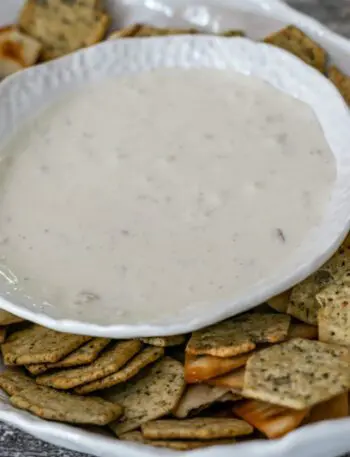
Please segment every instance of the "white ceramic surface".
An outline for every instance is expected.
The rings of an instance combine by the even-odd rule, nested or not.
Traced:
[[[333,60],[345,70],[350,72],[350,45],[348,41],[330,32],[315,21],[292,10],[277,0],[126,0],[122,1],[109,0],[113,9],[117,14],[119,25],[135,21],[148,21],[158,25],[184,25],[190,22],[210,30],[238,27],[244,28],[252,38],[259,38],[290,22],[296,23],[317,39],[331,53]],[[184,456],[191,455],[215,457],[230,457],[234,452],[235,457],[335,457],[350,451],[350,418],[339,421],[326,422],[302,428],[280,440],[265,442],[261,441],[241,444],[236,446],[220,447],[176,454]],[[145,457],[174,455],[170,451],[123,443],[118,441],[92,429],[86,430],[41,420],[27,413],[15,409],[8,405],[6,398],[0,392],[0,419],[34,435],[57,445],[103,457]],[[85,324],[63,320],[52,320],[40,314],[40,309],[29,309],[14,307],[5,301],[3,306],[33,320],[40,320],[47,325],[68,330],[77,330],[77,324],[82,330],[87,328]],[[0,5],[0,19],[4,24],[14,20],[22,0],[1,0]],[[322,245],[323,252],[317,251],[321,256],[312,267],[328,256],[342,235],[338,227],[332,227],[329,246]],[[329,94],[336,106],[336,110],[345,120],[346,114],[345,107],[329,85],[324,82],[324,96]],[[349,194],[343,193],[344,204],[337,210],[349,214]],[[80,69],[92,50],[85,54],[74,60]],[[111,335],[111,327],[89,327],[88,333],[101,334],[98,329],[106,329]],[[310,84],[321,77],[311,70],[308,70]],[[341,134],[340,142],[349,144],[349,133]],[[349,159],[345,158],[343,173],[349,175]],[[299,68],[304,67],[286,56],[285,64],[291,63]],[[305,95],[310,96],[304,82],[299,89]],[[15,88],[20,76],[9,81]],[[152,329],[148,328],[144,334],[156,333]],[[27,96],[22,96],[19,100],[25,104]],[[0,129],[4,124],[0,114]],[[51,65],[61,66],[59,62]],[[286,83],[278,78],[280,84]],[[214,39],[211,45],[216,46]],[[36,95],[40,97],[40,89]],[[273,55],[278,55],[278,49]]]
[[[100,307],[91,302],[80,306],[44,302],[41,297],[29,297],[19,288],[7,281],[5,275],[0,277],[0,306],[19,315],[53,328],[71,332],[118,338],[182,333],[191,331],[246,310],[301,281],[322,264],[334,251],[349,228],[350,200],[350,156],[348,152],[350,141],[350,113],[341,96],[332,84],[318,72],[305,64],[292,55],[275,47],[241,38],[229,39],[203,35],[173,37],[169,39],[158,38],[139,40],[134,39],[109,41],[44,65],[37,66],[6,79],[0,86],[0,149],[16,133],[23,123],[63,94],[86,83],[98,81],[110,76],[124,75],[160,67],[205,67],[234,69],[240,72],[256,76],[268,82],[277,88],[307,103],[312,107],[318,118],[336,159],[337,175],[330,202],[326,209],[322,224],[309,233],[300,247],[281,265],[275,265],[273,270],[260,281],[252,283],[229,301],[221,302],[206,301],[187,305],[179,302],[182,312],[178,313],[175,308],[167,308],[165,303],[161,315],[150,314],[145,322],[135,312],[121,311],[117,302]]]

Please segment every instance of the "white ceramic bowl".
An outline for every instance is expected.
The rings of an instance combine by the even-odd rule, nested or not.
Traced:
[[[120,25],[137,21],[145,21],[160,25],[182,26],[190,23],[213,31],[236,27],[245,29],[250,37],[258,39],[290,22],[300,26],[321,43],[331,54],[334,62],[350,73],[350,45],[348,41],[332,33],[312,19],[298,13],[276,0],[109,0],[111,11],[114,11]],[[282,439],[268,442],[261,441],[194,451],[191,455],[219,457],[244,457],[335,457],[350,451],[350,418],[301,428]],[[0,419],[54,444],[103,457],[145,457],[174,455],[169,451],[121,442],[93,429],[87,430],[42,420],[10,406],[5,396],[0,393]],[[318,74],[290,56],[285,55],[282,72],[264,73],[282,90],[286,82],[281,77],[290,65],[295,73],[298,68],[297,80],[302,72],[305,77],[302,84],[294,87],[294,96],[309,97],[319,106],[320,100],[311,86],[315,85],[322,90],[325,106],[319,108],[319,115],[325,123],[331,123],[332,128],[328,130],[327,138],[336,154],[342,183],[349,174],[349,153],[347,159],[344,149],[349,143],[348,113],[343,103],[333,88]],[[41,310],[15,297],[2,301],[1,306],[27,318],[58,329],[100,335],[161,334],[185,330],[185,325],[178,322],[136,328],[130,325],[116,326],[97,325],[90,322],[82,322],[59,315],[50,316],[41,314]],[[332,252],[347,229],[349,222],[349,188],[346,184],[336,194],[337,204],[329,209],[337,220],[328,225],[326,245],[323,238],[317,239],[309,246],[307,260],[292,278],[277,281],[273,287],[275,292],[300,279],[320,264]],[[41,74],[39,81],[49,72],[49,84],[55,87],[51,72],[59,74],[67,64],[66,59],[52,63],[49,67],[31,70],[8,80],[4,89],[0,89],[0,127],[10,126],[1,109],[4,94],[16,90],[15,100],[21,107],[16,107],[8,100],[8,108],[13,112],[15,121],[21,122],[26,115],[32,116],[30,100],[36,99],[39,106],[42,101],[41,83],[37,84],[37,77]],[[103,44],[103,51],[92,49],[68,59],[78,71],[89,65],[89,59],[95,60],[94,54],[113,53],[107,50],[119,47],[113,43],[110,47]],[[23,0],[2,0],[0,4],[0,20],[6,23],[12,22]],[[186,323],[187,330],[253,305],[252,302],[243,301],[231,311],[226,305],[220,316],[211,314],[201,321],[194,319]],[[265,59],[280,59],[280,50],[262,52]],[[230,51],[241,53],[245,50],[246,42],[239,40]],[[70,72],[65,72],[66,85],[78,83]],[[255,293],[255,302],[262,300],[267,291]],[[244,67],[256,71],[256,65],[252,69],[249,54]],[[269,71],[261,60],[259,72]],[[222,46],[215,40],[209,39],[213,47]],[[243,64],[235,59],[230,63],[234,66]],[[94,77],[94,73],[89,70],[87,78]],[[201,49],[205,56],[208,50]],[[206,59],[212,61],[213,54]],[[77,75],[83,78],[80,70]],[[12,123],[13,132],[16,125]],[[28,89],[30,96],[25,95]],[[185,43],[180,39],[178,43]]]

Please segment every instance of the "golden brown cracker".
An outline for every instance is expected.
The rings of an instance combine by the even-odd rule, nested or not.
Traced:
[[[20,393],[22,390],[27,389],[35,385],[35,381],[31,378],[25,374],[18,368],[10,368],[0,373],[0,388],[4,390],[8,394],[11,396]]]
[[[337,88],[345,100],[348,105],[350,106],[350,77],[344,73],[340,71],[340,69],[335,66],[331,66],[328,71],[328,76],[329,78]]]
[[[105,351],[90,365],[74,368],[64,370],[50,374],[40,376],[36,378],[36,382],[41,385],[44,385],[64,390],[71,389],[86,383],[92,382],[116,372],[130,360],[141,348],[141,343],[137,340],[129,340],[116,343]]]
[[[289,290],[282,293],[267,300],[268,305],[277,311],[284,313],[286,313],[288,307],[291,291]]]
[[[325,402],[319,404],[313,407],[310,412],[306,420],[306,423],[311,423],[318,422],[323,420],[327,420],[343,418],[349,416],[349,406],[348,393],[343,393],[343,394],[336,396]]]
[[[177,346],[182,344],[185,343],[186,339],[185,335],[173,335],[175,336],[163,337],[150,337],[140,338],[141,341],[146,344],[153,346],[160,347],[164,347],[162,348],[168,347]]]
[[[19,323],[24,321],[24,319],[20,317],[18,317],[4,310],[0,310],[0,326],[6,326],[12,324]]]
[[[208,384],[215,386],[230,388],[232,391],[240,394],[244,387],[245,368],[240,368],[242,369],[235,370],[225,375],[215,378],[208,380]]]

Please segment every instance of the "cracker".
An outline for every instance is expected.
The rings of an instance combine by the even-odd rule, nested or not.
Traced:
[[[185,372],[185,379],[187,383],[196,383],[208,380],[232,371],[245,365],[247,361],[252,354],[252,352],[228,358],[224,358],[211,356],[197,356],[186,354],[185,359],[184,374]]]
[[[222,387],[229,388],[234,392],[240,394],[242,391],[244,386],[245,368],[240,369],[232,371],[231,373],[209,380],[208,382],[210,385]]]
[[[124,415],[120,422],[115,422],[110,425],[111,429],[119,436],[127,432],[132,431],[140,427],[143,423],[160,418],[168,414],[175,409],[181,398],[185,387],[185,383],[183,375],[183,367],[181,363],[169,357],[165,357],[154,365],[148,369],[148,371],[127,383],[113,388],[104,396],[109,400],[121,404],[124,409]]]
[[[67,368],[75,366],[86,365],[92,363],[98,356],[101,351],[110,343],[111,339],[105,338],[93,338],[92,340],[77,349],[61,360],[55,363],[49,364],[41,364],[27,365],[26,367],[31,374],[36,375],[42,374],[48,370],[59,368]]]
[[[132,359],[120,370],[108,376],[93,382],[80,386],[74,390],[79,394],[86,394],[98,390],[102,390],[127,381],[135,376],[144,368],[157,360],[164,355],[164,348],[148,347],[138,354]]]
[[[21,13],[19,21],[21,29],[41,43],[43,48],[41,58],[45,61],[65,55],[74,51],[94,44],[102,40],[107,30],[109,23],[109,17],[98,9],[89,7],[84,4],[70,4],[63,0],[57,0],[54,2],[43,2],[36,0],[27,0]]]
[[[197,29],[193,28],[164,28],[156,27],[148,25],[142,25],[138,31],[135,36],[140,37],[164,36],[177,35],[190,34],[194,34],[198,33]]]
[[[173,412],[173,415],[178,418],[185,418],[204,409],[223,398],[229,391],[229,388],[215,387],[203,384],[196,385],[188,386],[186,390],[179,403]]]
[[[61,333],[35,324],[26,329],[18,331],[10,335],[5,343],[1,347],[5,365],[23,365],[35,363],[41,363],[56,362],[70,353],[92,338],[88,336],[68,334],[69,333]]]
[[[141,426],[142,433],[145,438],[157,440],[162,439],[189,439],[193,440],[222,439],[251,434],[254,428],[246,422],[238,419],[230,418],[193,418],[184,420],[171,419],[151,421],[146,423]]]
[[[138,31],[141,29],[142,25],[140,24],[134,24],[127,26],[124,28],[113,32],[109,35],[108,40],[118,39],[121,38],[133,37],[137,35]]]
[[[284,313],[286,313],[288,307],[291,291],[289,290],[282,293],[267,300],[268,305],[277,311]]]
[[[344,73],[339,70],[336,66],[331,66],[328,71],[328,76],[329,78],[337,88],[345,100],[348,105],[350,105],[350,77]]]
[[[155,447],[172,449],[173,450],[184,451],[197,449],[211,446],[232,444],[236,441],[234,439],[226,440],[207,440],[203,441],[195,440],[196,441],[187,440],[183,441],[179,440],[148,440],[143,437],[141,432],[137,431],[126,433],[119,438],[122,440],[136,442]]]
[[[193,333],[191,338],[186,348],[186,353],[196,355],[209,355],[221,357],[231,357],[251,351],[256,348],[256,344],[269,342],[273,343],[283,341],[287,336],[290,320],[288,316],[280,314],[247,313],[239,317],[235,317]]]
[[[273,405],[263,402],[255,400],[246,400],[248,401],[241,402],[233,407],[233,412],[239,417],[243,419],[264,434],[270,439],[273,439],[281,437],[294,430],[301,424],[309,412],[309,410],[305,409],[300,411]]]
[[[291,25],[269,36],[264,39],[265,42],[281,48],[295,55],[309,65],[324,73],[326,65],[326,52],[314,41],[298,28],[292,25]]]
[[[186,339],[185,335],[173,335],[175,336],[163,337],[156,337],[140,338],[140,340],[144,343],[152,346],[161,347],[168,347],[177,346],[182,344],[185,343]]]
[[[231,29],[227,30],[218,34],[219,36],[226,37],[243,37],[245,36],[245,32],[241,30],[235,29]]]
[[[287,340],[288,339],[298,338],[309,339],[317,339],[318,335],[318,328],[315,326],[302,323],[295,323],[297,324],[291,323],[289,331]]]
[[[11,368],[6,370],[0,374],[0,388],[4,390],[9,396],[15,395],[19,393],[23,390],[27,389],[35,385],[35,381],[31,378],[26,375],[19,369],[15,368]]]
[[[16,407],[30,412],[39,417],[49,420],[71,423],[84,424],[105,425],[121,416],[122,412],[122,408],[117,404],[109,402],[98,397],[84,397],[62,392],[54,391],[56,390],[43,386],[33,385],[10,397],[11,404]]]
[[[327,420],[343,418],[349,416],[349,402],[347,393],[343,393],[323,403],[318,404],[312,408],[306,422],[311,423],[318,422],[323,420]]]
[[[90,365],[64,370],[50,374],[40,376],[36,378],[36,382],[41,385],[44,385],[64,390],[71,389],[107,376],[118,371],[123,366],[141,349],[141,343],[136,340],[129,340],[116,343],[104,352]]]
[[[0,327],[0,344],[4,343],[6,339],[6,335],[7,331],[6,327]]]
[[[317,300],[321,306],[318,315],[318,320],[319,340],[325,342],[338,344],[350,347],[350,278],[344,277],[338,284],[330,285],[323,289],[316,297]]]
[[[0,310],[0,326],[4,326],[12,324],[19,323],[24,321],[24,319],[20,317],[18,317],[4,310]]]
[[[345,272],[349,270],[350,266],[350,247],[347,248],[343,245],[331,259],[316,272],[296,286],[292,290],[288,307],[287,312],[294,317],[302,321],[314,325],[318,325],[317,317],[320,306],[316,299],[316,296],[324,287],[337,281],[338,278],[343,276]]]
[[[350,386],[349,368],[347,359],[348,350],[339,346],[331,345],[317,341],[313,341],[296,338],[287,342],[264,349],[253,355],[247,362],[244,380],[243,396],[298,410],[304,409],[327,400],[348,390]]]

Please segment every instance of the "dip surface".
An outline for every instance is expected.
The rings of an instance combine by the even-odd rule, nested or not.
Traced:
[[[67,308],[78,318],[82,318],[86,306],[95,308],[97,323],[101,309],[110,310],[110,323],[127,322],[155,322],[171,309],[180,314],[183,308],[211,304],[232,299],[263,278],[277,273],[286,258],[296,250],[313,227],[320,223],[336,176],[335,161],[312,109],[257,79],[239,74],[233,71],[172,69],[134,75],[127,78],[108,80],[69,95],[27,124],[2,154],[11,158],[2,162],[2,189],[0,201],[0,249],[2,274],[36,300],[62,309]]]

